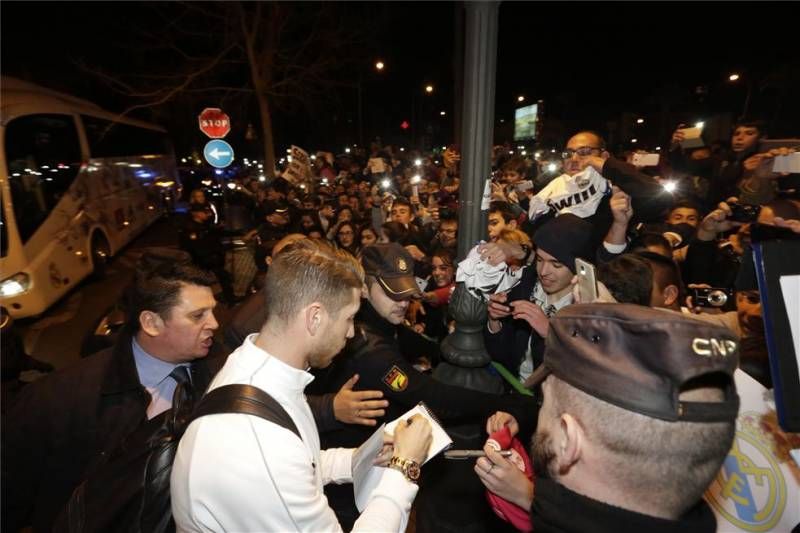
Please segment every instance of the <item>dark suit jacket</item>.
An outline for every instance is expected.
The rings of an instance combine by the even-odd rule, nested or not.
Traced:
[[[139,381],[131,346],[131,335],[122,334],[115,346],[92,355],[71,366],[27,386],[2,421],[2,530],[11,532],[30,524],[37,531],[50,531],[58,513],[93,462],[110,450],[147,419],[145,414],[151,398]],[[211,356],[195,362],[193,373],[195,389],[204,390],[225,359]]]

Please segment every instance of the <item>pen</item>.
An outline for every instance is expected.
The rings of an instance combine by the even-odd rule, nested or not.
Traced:
[[[447,459],[461,459],[483,457],[487,454],[482,450],[449,450],[444,452],[444,457]],[[513,453],[509,450],[506,450],[498,452],[502,457],[508,457]]]

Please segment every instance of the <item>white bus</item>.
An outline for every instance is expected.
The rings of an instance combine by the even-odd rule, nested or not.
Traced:
[[[0,222],[0,307],[15,318],[39,315],[92,272],[102,274],[108,260],[162,214],[163,200],[175,191],[178,180],[173,150],[164,130],[146,123],[116,116],[89,102],[4,76],[0,82],[0,199],[2,215]]]

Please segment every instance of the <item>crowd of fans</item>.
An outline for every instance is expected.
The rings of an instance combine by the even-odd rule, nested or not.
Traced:
[[[223,298],[235,310],[223,333],[223,357],[232,354],[214,382],[269,384],[278,392],[291,383],[291,401],[281,402],[302,429],[296,448],[306,446],[313,460],[309,471],[303,453],[281,449],[282,428],[259,426],[268,454],[255,433],[226,416],[194,425],[178,454],[173,481],[173,505],[180,530],[258,528],[405,528],[422,460],[429,435],[420,424],[395,434],[395,447],[407,450],[416,474],[402,457],[383,461],[406,476],[382,480],[377,498],[358,516],[351,491],[326,490],[327,500],[310,488],[353,478],[341,447],[356,446],[369,436],[376,419],[393,419],[423,400],[444,423],[466,419],[485,425],[491,439],[470,475],[488,489],[494,510],[519,530],[554,531],[711,531],[715,519],[700,500],[730,448],[738,405],[732,378],[736,364],[768,389],[771,385],[760,299],[751,255],[752,240],[794,238],[800,231],[799,175],[771,172],[771,161],[794,152],[795,146],[760,148],[767,132],[760,122],[737,123],[726,146],[684,149],[685,131],[679,126],[657,165],[639,166],[638,152],[611,154],[601,135],[581,130],[567,140],[557,164],[549,157],[521,155],[506,147],[494,148],[486,232],[466,258],[458,255],[460,155],[455,145],[431,154],[373,145],[369,153],[316,154],[304,179],[245,175],[231,182],[223,205],[215,205],[209,190],[191,190],[189,212],[180,227],[180,245],[198,266],[215,274]],[[75,374],[41,381],[10,415],[26,431],[4,440],[4,488],[26,479],[8,510],[18,526],[30,522],[47,530],[95,453],[115,445],[110,435],[126,433],[119,419],[97,408],[91,390],[109,390]],[[100,382],[112,364],[126,365],[128,386],[146,354],[157,355],[185,348],[183,358],[165,357],[176,365],[207,356],[216,328],[208,278],[188,270],[171,283],[168,271],[141,278],[139,306],[120,348],[82,362]],[[473,295],[485,299],[489,314],[482,332],[493,365],[486,370],[503,378],[507,395],[493,395],[435,382],[429,374],[440,362],[439,344],[456,327],[447,309],[459,278]],[[54,406],[48,389],[65,391],[79,383],[82,409],[114,429],[103,442],[68,442],[77,432],[44,424],[48,405],[64,418],[69,405]],[[236,272],[226,260],[233,237],[251,248],[258,275],[252,291],[236,294]],[[436,530],[444,513],[475,513],[473,502],[445,500],[438,508],[418,506],[417,527]],[[263,506],[255,458],[286,453],[277,483],[268,467],[272,498]],[[175,382],[143,384],[154,399],[145,412],[149,419],[167,410]],[[80,446],[80,461],[44,494],[41,480]],[[517,438],[525,451],[533,437],[532,462],[499,454],[492,443]],[[707,367],[692,366],[697,339],[711,338],[724,357],[709,353]],[[582,293],[578,259],[596,266],[596,295]],[[148,284],[182,289],[168,302],[145,298]],[[192,298],[204,306],[177,324],[171,306],[191,308]],[[228,432],[236,433],[251,460],[243,467]],[[319,443],[336,451],[336,467],[329,471]],[[10,465],[37,463],[36,480]],[[437,503],[435,483],[419,489]],[[127,423],[138,415],[131,397]],[[246,497],[226,498],[237,486]],[[29,411],[42,415],[38,423],[27,420]],[[218,366],[207,365],[203,385]],[[98,429],[80,427],[81,435]],[[188,333],[189,344],[176,340]]]
[[[635,166],[637,152],[628,151],[612,156],[599,135],[588,130],[572,137],[555,165],[552,151],[516,153],[507,145],[493,149],[491,198],[485,241],[506,243],[504,258],[513,269],[535,256],[512,258],[508,250],[541,246],[533,236],[553,215],[572,214],[579,220],[557,231],[553,240],[573,245],[570,260],[581,256],[598,265],[600,277],[615,295],[642,304],[715,313],[739,309],[738,323],[729,316],[731,327],[748,339],[761,334],[756,317],[741,310],[757,298],[753,276],[736,280],[741,262],[748,256],[751,229],[798,219],[798,175],[773,173],[768,169],[774,157],[794,152],[795,146],[758,150],[767,133],[762,122],[737,123],[727,144],[683,149],[683,125],[676,130],[656,166]],[[326,240],[357,258],[364,247],[379,242],[398,242],[416,259],[415,273],[423,290],[423,298],[410,306],[405,325],[433,340],[441,341],[452,328],[445,310],[460,259],[457,254],[460,171],[460,155],[454,146],[429,154],[373,144],[369,153],[362,149],[335,157],[322,152],[313,158],[305,182],[290,182],[280,177],[262,182],[254,175],[235,179],[236,188],[227,195],[236,212],[235,230],[252,244],[257,269],[264,274],[273,245],[291,232]],[[225,268],[222,230],[225,212],[235,212],[230,206],[214,206],[203,189],[192,190],[189,221],[182,227],[182,245],[200,265],[217,273],[226,301],[238,301],[231,290],[231,267]],[[723,288],[736,292],[722,307],[699,307],[687,300],[694,288]],[[571,302],[569,277],[565,273],[548,294],[566,298],[555,310]],[[765,364],[764,342],[747,343],[761,353],[752,355]],[[629,271],[649,276],[635,288]],[[587,185],[580,183],[587,168],[594,170]],[[217,225],[209,223],[218,212],[223,218]],[[634,299],[621,291],[640,291]],[[648,290],[650,277],[654,282],[651,299]],[[537,275],[546,284],[552,276]],[[567,176],[582,176],[572,184]],[[573,272],[574,264],[559,265]]]

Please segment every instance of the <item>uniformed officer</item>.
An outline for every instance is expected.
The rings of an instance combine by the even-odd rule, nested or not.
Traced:
[[[307,393],[319,394],[337,391],[354,374],[361,376],[356,388],[381,390],[389,401],[385,417],[377,420],[378,424],[396,419],[420,402],[424,402],[442,422],[484,422],[494,411],[510,409],[523,415],[516,420],[535,420],[538,407],[530,397],[489,394],[438,382],[430,376],[419,372],[402,356],[397,339],[398,329],[402,326],[410,300],[421,297],[421,293],[414,276],[414,260],[402,246],[396,243],[368,245],[363,251],[361,260],[366,274],[366,286],[363,290],[361,307],[355,319],[355,335],[330,367],[319,373]],[[348,425],[341,429],[322,436],[323,447],[339,447],[358,446],[370,436],[373,430],[362,426]],[[340,490],[335,486],[326,490],[331,504],[344,528],[357,515],[353,502],[352,489]]]
[[[190,208],[189,217],[180,228],[179,237],[180,247],[191,255],[193,262],[198,266],[214,273],[218,280],[223,291],[223,298],[229,304],[235,301],[231,275],[225,268],[225,252],[221,229],[212,222],[212,212],[203,205],[193,204]]]

